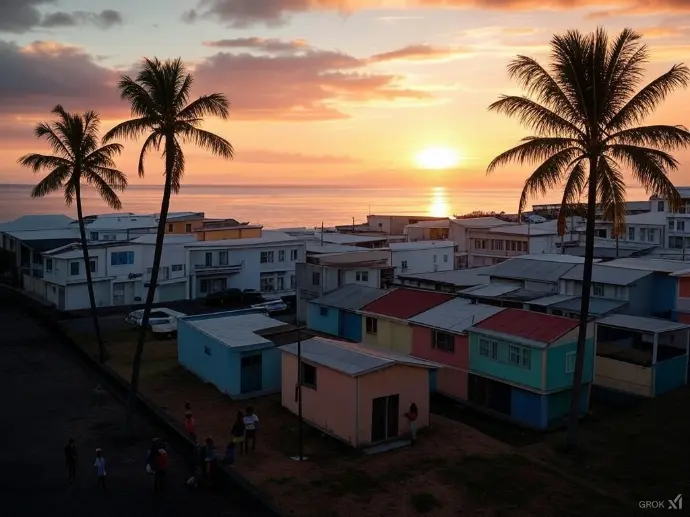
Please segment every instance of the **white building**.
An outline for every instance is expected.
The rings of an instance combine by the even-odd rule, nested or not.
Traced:
[[[211,293],[231,288],[259,290],[264,293],[287,294],[295,291],[295,264],[306,257],[305,243],[304,239],[291,236],[283,232],[275,231],[263,231],[262,237],[198,241],[186,245],[189,280],[189,297],[193,299],[206,296]]]
[[[443,271],[447,271],[455,269],[455,262],[454,258],[455,250],[455,243],[452,241],[423,241],[399,243],[390,243],[390,265],[395,268],[395,274],[413,274]]]
[[[469,259],[468,255],[473,248],[472,236],[471,235],[473,231],[489,230],[491,228],[517,224],[504,221],[494,217],[476,217],[478,218],[450,219],[449,238],[456,244],[456,268],[461,269],[474,266],[469,264]]]
[[[450,227],[450,220],[448,218],[429,221],[423,221],[405,226],[404,233],[408,242],[442,240],[449,239]]]
[[[119,214],[111,214],[99,215],[91,222],[86,226],[87,238],[92,241],[124,241],[134,239],[143,234],[156,233],[158,224],[157,220],[154,216],[138,215],[131,213],[121,213]]]
[[[672,223],[668,221],[667,214],[663,212],[654,211],[640,214],[626,216],[625,222],[626,226],[625,233],[617,238],[620,244],[628,244],[628,243],[663,247],[667,244],[666,233],[667,229]],[[600,238],[614,239],[612,229],[612,223],[609,221],[597,221],[596,228],[596,236]]]

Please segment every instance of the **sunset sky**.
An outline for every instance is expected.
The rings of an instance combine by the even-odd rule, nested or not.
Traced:
[[[228,122],[210,121],[206,126],[228,138],[238,151],[235,162],[223,162],[188,147],[187,183],[364,183],[371,185],[441,184],[458,188],[520,187],[527,171],[512,167],[486,178],[484,171],[489,160],[527,134],[521,127],[499,115],[488,113],[486,107],[502,93],[516,93],[505,72],[506,63],[519,52],[546,61],[551,34],[571,28],[590,30],[601,24],[612,32],[628,26],[644,33],[653,54],[648,73],[658,75],[677,62],[690,61],[690,0],[304,0],[0,0],[0,182],[32,183],[31,173],[17,168],[16,160],[22,153],[45,149],[32,135],[32,128],[59,101],[69,110],[95,109],[102,114],[104,130],[128,114],[128,106],[119,97],[114,86],[120,74],[131,72],[142,56],[165,58],[181,56],[196,74],[195,93],[223,92],[230,98],[232,116]],[[651,120],[690,126],[690,92],[677,92]],[[139,180],[134,175],[138,144],[126,142],[126,152],[119,164],[135,184],[160,182],[160,165],[151,161],[147,179]],[[448,170],[420,170],[416,156],[427,149],[426,158],[452,162],[455,153],[461,164]],[[673,180],[677,184],[690,184],[690,154],[678,154],[683,167]]]

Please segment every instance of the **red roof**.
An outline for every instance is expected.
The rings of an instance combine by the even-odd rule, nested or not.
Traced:
[[[407,319],[455,298],[451,295],[447,294],[401,288],[398,288],[363,307],[363,311],[390,317],[401,319]]]
[[[555,341],[565,334],[578,326],[579,322],[573,319],[517,309],[506,309],[474,325],[475,327],[535,341],[548,344]]]

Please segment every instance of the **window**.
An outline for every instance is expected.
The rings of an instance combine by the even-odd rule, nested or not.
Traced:
[[[90,259],[90,269],[91,273],[96,273],[97,271],[97,264],[96,260],[92,259],[91,261]]]
[[[291,261],[296,261],[298,258],[298,251],[297,249],[293,249],[289,251],[291,251],[290,258]]]
[[[134,251],[126,251],[124,252],[115,252],[111,254],[111,266],[116,266],[132,264],[134,263]]]
[[[172,223],[170,223],[166,226],[168,226],[168,232],[173,232],[174,226]]]
[[[502,251],[504,242],[503,240],[492,240],[491,243],[491,249],[495,251]]]
[[[406,271],[408,268],[408,262],[405,260],[403,260],[401,264],[401,267],[402,271]]]
[[[675,220],[672,219],[668,221],[669,230],[673,231],[675,227]]]
[[[324,306],[320,307],[320,316],[324,316],[322,317],[328,316],[329,312],[329,308],[327,307],[322,307]]]
[[[640,228],[640,241],[645,241],[646,239],[646,228]]]
[[[185,223],[185,232],[187,233],[191,233],[192,231],[192,227],[191,223],[187,223],[186,225]]]
[[[377,319],[375,318],[370,317],[366,317],[365,327],[367,335],[368,334],[376,335],[377,333]]]
[[[649,228],[648,231],[648,242],[655,242],[655,229],[653,228]]]
[[[434,348],[443,351],[443,352],[454,353],[454,335],[446,333],[437,331],[432,331],[432,348]]]
[[[73,276],[79,275],[80,271],[80,263],[78,262],[71,262],[70,265],[70,275]]]
[[[280,262],[284,262],[285,260],[286,255],[285,250],[279,250],[278,255],[278,261]]]
[[[475,249],[481,249],[481,245],[482,241],[479,239],[475,239],[474,241],[474,245]]]
[[[676,222],[676,229],[677,231],[684,232],[685,230],[685,221],[679,220],[677,221]]]
[[[568,373],[573,373],[575,369],[576,352],[569,352],[566,354],[565,361],[565,372]]]
[[[368,282],[369,278],[368,275],[368,271],[357,271],[356,274],[356,281],[361,282]]]
[[[207,355],[211,356],[211,348],[208,346],[204,346],[204,353]]]
[[[658,201],[657,210],[660,212],[664,212],[665,210],[665,202],[663,201]]]
[[[602,297],[604,296],[605,288],[604,284],[600,283],[593,283],[592,286],[592,294],[593,296]]]
[[[290,289],[295,289],[296,287],[295,277],[294,275],[290,275]]]
[[[315,366],[302,362],[301,365],[301,376],[302,386],[315,390],[316,390],[317,386],[317,370]]]
[[[271,292],[275,290],[275,278],[272,276],[262,276],[260,279],[260,292]]]
[[[218,256],[219,258],[219,265],[224,266],[228,265],[228,252],[226,251],[220,251]]]
[[[437,263],[437,256],[435,253],[433,256],[433,262],[436,263]]]
[[[479,348],[480,356],[487,357],[494,360],[498,359],[498,342],[487,340],[489,339],[480,338],[479,343]]]
[[[628,230],[628,238],[630,241],[634,241],[635,239],[635,227],[629,227]]]
[[[277,279],[277,289],[278,291],[282,291],[285,290],[285,280],[284,276],[278,276]]]
[[[312,272],[312,285],[318,286],[319,284],[320,286],[320,272]]]
[[[46,271],[52,271],[53,269],[53,263],[52,259],[46,259]]]
[[[90,240],[95,241],[97,241],[99,236],[98,237],[98,232],[90,232]]]
[[[449,255],[445,254],[444,253],[443,258],[444,263],[447,263],[448,261],[448,256]]]
[[[272,251],[265,251],[261,252],[260,262],[263,263],[270,263],[274,262],[274,252]]]
[[[173,272],[178,271],[184,271],[185,267],[185,265],[183,264],[175,264],[177,265],[172,265],[172,270]]]
[[[522,367],[529,369],[531,368],[531,349],[527,348],[523,348],[522,351]]]
[[[519,346],[509,345],[509,363],[514,365],[521,366],[527,368],[531,367],[531,355],[530,350]]]
[[[212,252],[206,252],[205,255],[205,266],[207,267],[211,267],[213,264],[213,256]]]

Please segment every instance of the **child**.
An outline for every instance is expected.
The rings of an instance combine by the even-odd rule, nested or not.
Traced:
[[[97,481],[97,486],[102,487],[104,492],[107,492],[106,483],[106,465],[105,460],[102,453],[102,449],[98,448],[96,450],[96,458],[94,464],[94,468],[96,469]]]
[[[190,439],[196,444],[195,422],[195,418],[191,410],[191,406],[189,402],[185,402],[184,427]]]
[[[254,452],[256,445],[256,438],[257,426],[259,419],[257,415],[253,412],[253,407],[249,406],[246,410],[246,414],[243,419],[244,426],[246,431],[244,445],[244,451],[247,452],[249,447],[250,440],[252,444],[252,449]]]
[[[414,445],[416,443],[417,433],[417,427],[418,409],[415,403],[412,403],[408,411],[404,416],[408,419],[410,429],[411,439],[411,445]]]

